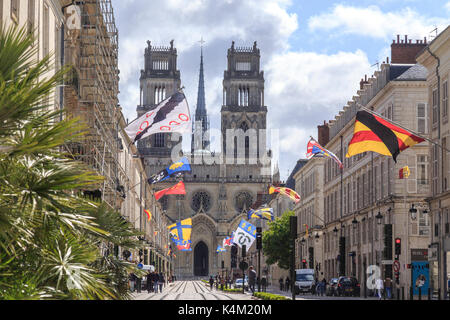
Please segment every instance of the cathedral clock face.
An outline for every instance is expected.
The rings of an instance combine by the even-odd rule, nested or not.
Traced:
[[[244,205],[247,211],[251,206],[253,203],[253,199],[252,195],[248,192],[239,192],[235,198],[235,207],[238,212],[242,212]]]
[[[210,195],[206,192],[205,191],[201,191],[194,194],[193,198],[192,196],[191,206],[194,211],[197,212],[199,211],[202,206],[204,208],[203,209],[206,213],[211,207],[211,199]]]

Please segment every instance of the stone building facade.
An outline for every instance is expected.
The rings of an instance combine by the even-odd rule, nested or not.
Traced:
[[[418,41],[414,44],[406,41],[393,41],[391,54],[396,63],[390,63],[388,58],[370,79],[362,79],[357,93],[334,119],[328,123],[328,127],[320,126],[320,130],[329,130],[328,138],[320,143],[339,157],[345,166],[343,170],[331,159],[313,159],[296,174],[297,188],[305,190],[298,185],[302,178],[308,176],[308,170],[315,172],[322,181],[315,181],[316,194],[310,198],[315,202],[314,211],[322,221],[316,221],[321,228],[311,232],[312,240],[304,243],[312,243],[314,259],[310,266],[320,271],[318,277],[324,276],[328,279],[344,275],[355,276],[361,283],[362,293],[366,286],[367,266],[374,265],[379,267],[383,278],[388,276],[394,279],[393,262],[395,254],[386,250],[386,246],[394,248],[393,239],[401,238],[401,253],[399,257],[399,284],[395,286],[407,288],[411,285],[411,272],[410,265],[428,259],[425,253],[428,248],[431,222],[429,214],[429,207],[426,200],[430,195],[430,184],[428,173],[430,144],[426,141],[402,152],[395,163],[392,158],[369,152],[345,159],[348,145],[353,136],[353,126],[356,113],[362,106],[400,125],[426,137],[430,134],[426,78],[427,70],[420,64],[410,63],[417,53],[426,46],[426,41]],[[308,197],[303,196],[302,202],[295,208],[299,219],[299,239],[305,236],[305,230],[301,229],[304,222],[313,220],[312,213],[305,212]],[[400,180],[398,176],[399,170],[408,164],[412,174],[408,179]],[[309,268],[309,252],[298,251],[303,255],[296,257],[297,261],[305,257]],[[410,208],[417,208],[416,215],[411,214]],[[322,131],[319,136],[328,137]],[[418,250],[423,256],[417,257]],[[323,203],[317,204],[318,198]]]
[[[193,121],[195,130],[195,120],[202,122],[193,133],[200,135],[191,140],[203,142],[199,144],[192,143],[191,152],[183,152],[181,136],[174,134],[156,134],[138,142],[138,149],[143,156],[147,175],[155,174],[183,156],[187,156],[190,160],[192,172],[183,176],[187,195],[163,197],[160,201],[171,223],[188,218],[193,218],[191,252],[176,252],[175,273],[182,278],[197,276],[205,276],[222,272],[222,261],[229,274],[231,267],[230,250],[224,253],[216,253],[217,246],[222,244],[223,239],[236,229],[242,218],[246,218],[246,212],[257,200],[258,194],[265,193],[271,180],[270,154],[266,149],[265,133],[267,108],[264,104],[264,77],[260,67],[260,51],[254,42],[254,47],[236,48],[233,43],[228,52],[228,61],[223,83],[223,105],[221,111],[221,152],[213,152],[209,150],[209,137],[207,122],[207,116],[204,96],[205,88],[203,81],[203,52],[201,58],[198,104],[195,112],[197,116]],[[176,67],[177,52],[172,40],[170,47],[153,47],[149,41],[145,52],[145,65],[141,73],[141,100],[137,110],[138,116],[156,107],[158,102],[174,93],[181,86],[180,73]],[[172,178],[153,186],[155,191],[169,187],[176,183],[176,179]]]
[[[429,254],[431,284],[436,294],[442,298],[447,297],[449,292],[448,281],[450,277],[450,162],[450,122],[448,94],[450,77],[450,27],[446,27],[417,57],[417,61],[426,67],[428,71],[427,82],[428,99],[427,103],[429,116],[430,139],[444,148],[435,145],[431,147],[429,156],[430,160],[428,175],[431,185],[431,196],[427,201],[431,208],[431,220],[432,227]]]

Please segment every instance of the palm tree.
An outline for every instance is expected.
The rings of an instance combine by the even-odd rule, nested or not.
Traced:
[[[125,299],[129,297],[126,289],[127,275],[134,268],[131,264],[121,260],[112,253],[105,254],[100,249],[104,244],[132,249],[139,245],[136,239],[139,233],[117,213],[106,206],[80,196],[82,189],[95,188],[103,179],[82,163],[69,158],[61,151],[64,144],[79,139],[86,130],[77,119],[60,119],[61,110],[53,110],[49,102],[57,85],[61,83],[69,68],[63,68],[50,77],[44,77],[52,68],[52,55],[36,61],[37,46],[33,45],[34,39],[26,30],[12,27],[5,31],[0,25],[0,299]]]

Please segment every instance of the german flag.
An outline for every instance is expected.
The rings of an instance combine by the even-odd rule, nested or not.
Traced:
[[[403,129],[396,126],[389,122],[366,111],[358,111],[356,115],[354,134],[352,139],[348,147],[348,152],[346,156],[348,158],[364,152],[371,151],[388,156],[392,156],[395,162],[400,152],[425,140]]]

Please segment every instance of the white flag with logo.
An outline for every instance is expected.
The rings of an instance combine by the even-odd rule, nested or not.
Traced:
[[[248,250],[251,246],[256,238],[256,227],[252,224],[242,219],[238,227],[234,233],[234,235],[233,242],[237,244],[242,249],[242,245],[246,245],[246,249]]]
[[[177,92],[165,100],[164,100],[154,109],[149,111],[128,125],[125,129],[125,131],[133,142],[133,143],[141,139],[156,133],[173,133],[175,132],[182,133],[190,131],[191,127],[191,119],[186,97],[182,92]]]

